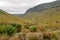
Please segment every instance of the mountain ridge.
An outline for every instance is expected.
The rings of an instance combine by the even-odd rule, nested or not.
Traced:
[[[49,3],[44,3],[36,6],[28,9],[26,12],[26,14],[29,12],[38,12],[46,10],[53,8],[57,6],[60,6],[60,0],[59,0]]]

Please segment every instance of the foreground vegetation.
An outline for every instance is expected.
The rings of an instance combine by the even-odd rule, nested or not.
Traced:
[[[0,25],[0,40],[60,40],[60,27],[58,25],[57,27],[55,26],[52,27],[52,25],[49,25],[47,24],[39,26],[39,25],[28,23],[22,24],[24,25],[14,23],[10,24],[6,24],[2,23]]]

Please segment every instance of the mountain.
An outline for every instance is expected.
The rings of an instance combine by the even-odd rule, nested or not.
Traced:
[[[23,17],[24,18],[35,22],[41,24],[51,23],[52,25],[52,23],[55,24],[56,22],[60,23],[60,0],[58,0],[50,3],[46,3],[38,5],[32,8],[28,9]]]
[[[54,8],[58,6],[60,6],[60,0],[58,0],[50,3],[46,3],[38,5],[32,8],[28,9],[26,13],[28,13],[31,12],[29,13],[35,12],[39,12],[50,9]]]
[[[56,0],[58,1],[53,1],[55,2],[41,4],[27,10],[23,16],[20,16],[27,21],[28,20],[32,21],[39,24],[49,24],[47,23],[52,24],[59,23],[60,25],[60,0]],[[17,14],[17,16],[18,16],[18,15]]]
[[[23,23],[23,20],[22,19],[12,15],[0,9],[0,23],[19,23],[19,24]]]

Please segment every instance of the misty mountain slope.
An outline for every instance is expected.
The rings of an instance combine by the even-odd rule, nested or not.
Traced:
[[[23,20],[10,14],[0,9],[0,23],[23,23]]]
[[[27,11],[23,17],[23,18],[34,21],[34,22],[41,23],[54,23],[59,22],[60,24],[60,1],[58,1],[60,0],[49,3],[39,5],[29,9]]]
[[[39,12],[50,9],[55,7],[60,6],[60,0],[58,0],[50,3],[46,3],[38,5],[34,7],[27,10],[26,14],[30,12],[30,13],[35,12]]]
[[[59,21],[60,23],[60,7],[56,8],[55,8],[48,10],[46,10],[42,12],[32,13],[34,14],[31,13],[27,15],[24,16],[24,18],[35,21],[41,23],[54,22]],[[58,11],[58,9],[59,9],[59,10]]]

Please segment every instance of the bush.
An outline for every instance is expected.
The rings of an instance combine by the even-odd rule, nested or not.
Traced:
[[[11,35],[16,32],[16,30],[15,32],[16,28],[10,25],[6,25],[8,26],[0,26],[0,35],[6,34]]]
[[[0,35],[5,34],[6,30],[6,27],[4,26],[0,26],[0,34],[2,34]]]
[[[16,28],[12,26],[8,25],[6,28],[6,33],[11,36],[13,34],[16,32]]]
[[[14,23],[12,24],[11,25],[11,26],[16,27],[16,31],[18,32],[22,32],[21,31],[22,26],[20,24],[16,24]]]
[[[32,26],[29,28],[31,32],[36,32],[37,31],[37,27],[33,26]]]
[[[18,25],[16,25],[17,32],[21,32],[22,27],[19,23]]]

